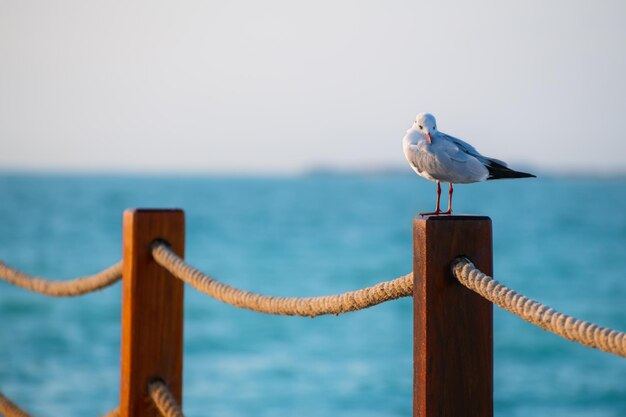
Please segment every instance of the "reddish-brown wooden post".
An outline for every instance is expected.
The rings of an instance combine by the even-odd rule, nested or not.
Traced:
[[[414,223],[414,417],[488,417],[493,416],[493,332],[491,303],[464,287],[451,275],[451,262],[459,255],[467,256],[479,269],[492,276],[492,240],[491,221],[488,217],[476,216],[418,216]]]
[[[148,384],[155,379],[163,380],[182,407],[182,361],[183,311],[183,284],[153,260],[150,247],[155,239],[165,240],[180,257],[184,256],[184,214],[182,210],[151,210],[137,209],[124,211],[123,240],[123,272],[121,360],[121,388],[119,412],[121,417],[160,417],[159,412],[148,397],[147,390]]]

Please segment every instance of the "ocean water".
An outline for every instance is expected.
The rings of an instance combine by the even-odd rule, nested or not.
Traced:
[[[187,214],[186,260],[233,286],[274,295],[307,296],[331,294],[363,287],[407,273],[412,266],[412,220],[416,212],[433,209],[435,186],[411,175],[316,175],[288,178],[138,177],[1,174],[0,179],[0,260],[27,272],[53,278],[68,278],[98,271],[121,258],[122,210],[132,207],[181,207]],[[410,416],[412,405],[412,303],[408,298],[337,317],[302,318],[267,316],[223,305],[187,287],[185,301],[184,408],[187,416]],[[626,322],[626,180],[541,178],[457,186],[455,196],[456,212],[488,215],[493,219],[495,276],[510,287],[574,316],[624,330]],[[96,416],[115,407],[119,396],[120,285],[79,298],[51,299],[0,282],[0,390],[36,416]],[[626,416],[626,360],[569,342],[524,322],[495,307],[495,408],[497,416]]]

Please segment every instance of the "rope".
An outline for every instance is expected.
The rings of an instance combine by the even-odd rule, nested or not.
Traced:
[[[327,314],[339,314],[364,309],[391,300],[412,295],[413,287],[413,278],[411,273],[387,282],[382,282],[373,286],[337,295],[301,298],[295,297],[281,297],[267,296],[241,290],[220,282],[187,264],[179,257],[164,243],[158,242],[153,247],[152,252],[154,260],[175,276],[200,291],[220,301],[237,307],[268,314],[314,317]]]
[[[163,417],[184,417],[180,406],[167,387],[162,381],[157,380],[149,384],[148,391],[150,397],[160,412]]]
[[[9,417],[31,417],[30,415],[21,409],[15,404],[7,398],[0,392],[0,416]]]
[[[458,258],[453,265],[453,274],[463,285],[477,293],[493,303],[535,325],[569,340],[594,348],[621,356],[626,358],[626,333],[602,327],[592,323],[580,320],[556,311],[552,308],[518,293],[508,288],[480,271],[467,258]]]
[[[81,295],[102,289],[113,284],[122,278],[122,262],[120,261],[112,266],[96,274],[90,276],[80,277],[66,281],[53,281],[29,275],[19,271],[1,262],[0,263],[0,278],[16,286],[35,292],[49,296],[61,297],[76,296]]]

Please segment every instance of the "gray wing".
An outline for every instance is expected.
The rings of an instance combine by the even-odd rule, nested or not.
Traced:
[[[451,136],[444,133],[442,133],[443,136],[453,143],[463,151],[472,156],[476,158],[483,163],[487,165],[495,164],[500,165],[504,167],[508,167],[507,163],[503,161],[494,158],[486,157],[480,154],[473,146],[466,142],[460,139]]]
[[[480,160],[462,149],[450,140],[439,137],[438,140],[434,140],[432,145],[422,142],[414,145],[412,144],[405,148],[405,153],[410,163],[420,175],[432,180],[455,183],[465,183],[481,181],[487,178],[488,171]]]

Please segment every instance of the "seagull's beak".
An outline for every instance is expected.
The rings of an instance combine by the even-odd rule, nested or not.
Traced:
[[[429,132],[427,132],[426,135],[430,144],[432,144],[432,141],[431,136]]]

